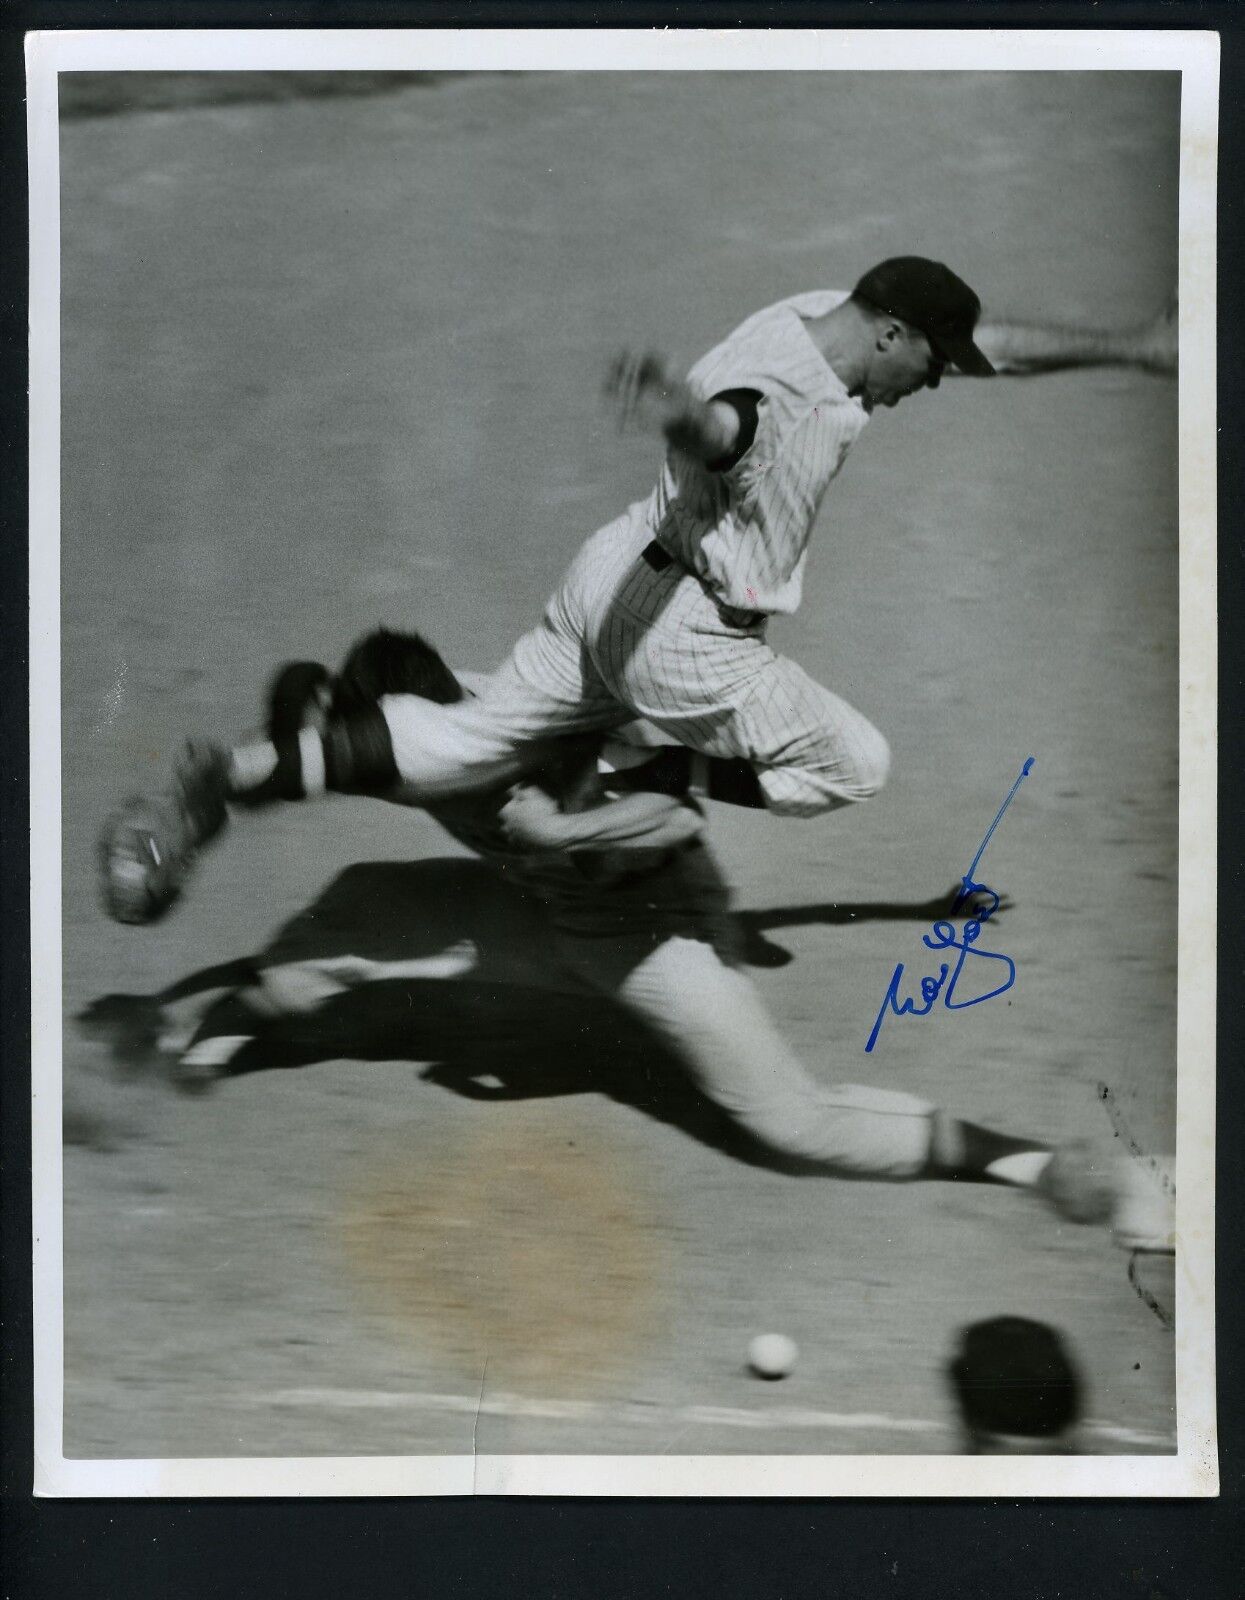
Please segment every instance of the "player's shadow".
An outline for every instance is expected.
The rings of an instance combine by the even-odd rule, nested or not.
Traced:
[[[316,964],[354,956],[377,962],[418,963],[467,946],[475,948],[474,966],[456,977],[399,976],[361,983],[293,1015],[271,1021],[228,1062],[229,1076],[346,1059],[422,1064],[422,1078],[467,1098],[505,1100],[597,1093],[627,1104],[746,1161],[765,1166],[791,1166],[758,1147],[690,1084],[671,1045],[607,995],[578,986],[561,972],[539,903],[477,860],[360,863],[346,870],[254,956],[201,969],[152,996],[110,995],[94,1001],[78,1019],[83,1028],[110,1040],[118,1059],[155,1054],[156,1037],[179,1001],[211,995],[199,1036],[238,1034],[241,1030],[232,991],[254,984],[258,973],[296,983]],[[749,952],[768,966],[763,929],[809,922],[914,919],[946,914],[950,896],[919,904],[859,903],[743,913]]]

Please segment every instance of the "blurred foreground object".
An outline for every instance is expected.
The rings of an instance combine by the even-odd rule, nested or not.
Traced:
[[[1157,374],[1174,375],[1177,369],[1179,348],[1178,297],[1173,293],[1154,315],[1141,324],[1118,328],[1034,323],[1001,318],[985,318],[978,330],[978,341],[998,374],[1008,376],[1026,376],[1084,367],[1130,367]]]
[[[971,1454],[1072,1454],[1079,1450],[1076,1432],[1083,1410],[1083,1384],[1059,1332],[1045,1323],[1018,1317],[1003,1316],[971,1324],[962,1331],[959,1349],[947,1368],[965,1435],[964,1449]]]

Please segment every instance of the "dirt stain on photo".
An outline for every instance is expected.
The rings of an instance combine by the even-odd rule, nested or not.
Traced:
[[[668,1327],[671,1240],[661,1225],[658,1200],[631,1161],[598,1133],[564,1121],[554,1128],[518,1115],[507,1115],[502,1126],[464,1128],[460,1138],[429,1159],[414,1131],[390,1141],[381,1155],[352,1173],[335,1228],[337,1243],[367,1320],[450,1373],[479,1382],[487,1364],[489,1388],[579,1396],[611,1384],[660,1340]]]

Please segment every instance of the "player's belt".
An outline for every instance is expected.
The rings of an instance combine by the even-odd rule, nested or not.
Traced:
[[[726,619],[734,625],[744,628],[754,628],[764,622],[765,614],[759,611],[747,611],[729,606],[710,591],[700,580]],[[677,558],[658,541],[653,539],[641,553],[642,559],[656,572],[664,572],[677,563]]]

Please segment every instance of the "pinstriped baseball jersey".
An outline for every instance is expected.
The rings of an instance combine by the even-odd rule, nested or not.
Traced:
[[[814,345],[804,320],[823,316],[850,297],[845,291],[816,291],[786,299],[752,316],[693,366],[687,380],[703,399],[734,389],[759,392],[757,435],[741,459],[727,470],[715,472],[672,448],[644,515],[653,535],[685,568],[697,574],[723,603],[746,612],[793,613],[800,603],[808,539],[823,496],[869,416],[860,399],[852,397]]]
[[[705,398],[734,389],[759,393],[756,435],[737,463],[715,473],[671,451],[655,491],[587,540],[551,598],[541,624],[523,636],[478,700],[446,708],[399,695],[381,700],[399,775],[413,803],[423,804],[512,775],[514,757],[524,746],[551,735],[611,728],[637,715],[702,755],[750,761],[770,810],[807,817],[868,798],[885,782],[890,758],[886,741],[864,716],[771,649],[765,641],[765,615],[797,609],[807,545],[822,496],[869,416],[821,356],[805,325],[849,299],[844,292],[822,291],[787,299],[756,314],[695,365],[689,379]],[[646,557],[655,539],[675,558],[667,567]]]

